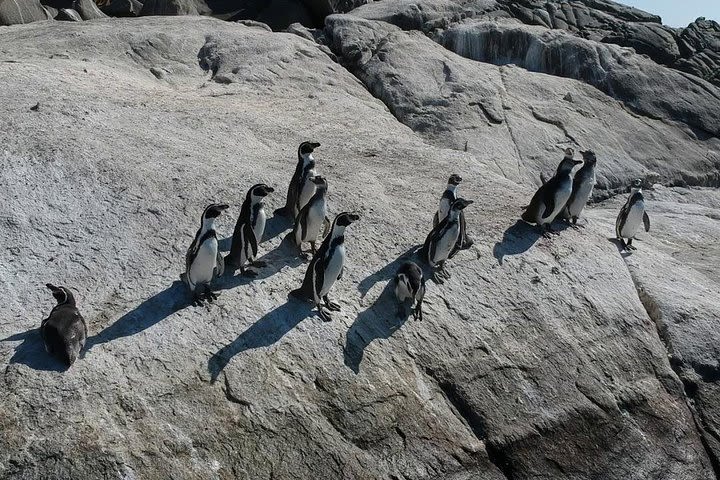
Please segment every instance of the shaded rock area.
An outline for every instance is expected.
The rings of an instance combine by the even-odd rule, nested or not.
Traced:
[[[0,123],[0,293],[3,299],[0,343],[0,478],[115,478],[402,479],[713,480],[720,474],[719,302],[720,170],[720,96],[715,85],[600,39],[520,21],[504,1],[380,1],[325,18],[323,29],[294,24],[287,32],[271,32],[255,18],[243,24],[195,15],[101,19],[80,23],[40,22],[0,29],[0,100],[6,109]],[[298,143],[310,139],[322,143],[315,153],[318,171],[328,179],[329,212],[358,211],[362,219],[346,231],[347,265],[330,296],[343,307],[328,323],[286,294],[301,283],[306,265],[283,240],[292,225],[271,214],[259,256],[268,264],[255,279],[229,275],[218,280],[219,300],[205,307],[193,307],[179,276],[203,207],[218,200],[232,206],[216,223],[224,252],[248,187],[262,181],[283,192],[294,168]],[[447,262],[452,277],[442,286],[429,282],[423,322],[397,315],[392,279],[398,267],[415,254],[430,228],[439,196],[451,172],[462,174],[461,195],[476,202],[465,212],[474,245]],[[559,235],[549,239],[517,219],[544,175],[554,171],[564,148],[594,149],[598,158],[596,194],[576,230],[558,222]],[[85,353],[65,371],[44,353],[37,327],[54,303],[43,286],[47,281],[72,288],[90,331]],[[628,181],[642,177],[652,229],[638,237],[633,255],[620,252],[614,240],[614,218],[626,198]],[[626,22],[658,24],[655,17],[602,0],[582,3]],[[285,203],[277,192],[266,199],[268,213]],[[305,3],[307,17],[317,22],[318,7]],[[200,11],[201,3],[163,3]],[[356,5],[338,1],[329,11]],[[203,2],[215,14],[221,7]]]

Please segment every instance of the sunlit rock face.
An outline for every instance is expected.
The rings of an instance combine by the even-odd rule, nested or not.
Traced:
[[[252,479],[507,479],[710,480],[718,477],[720,425],[719,349],[720,233],[720,92],[711,82],[623,46],[592,36],[582,13],[611,22],[659,25],[655,17],[605,1],[562,3],[551,17],[548,3],[428,0],[369,3],[346,14],[319,14],[305,6],[310,23],[276,33],[255,18],[242,24],[192,14],[76,22],[39,22],[0,28],[0,184],[0,312],[0,478]],[[308,139],[322,144],[314,153],[318,171],[328,180],[328,213],[357,212],[361,219],[347,229],[345,273],[329,294],[342,308],[325,323],[304,302],[288,299],[288,292],[300,286],[308,266],[286,239],[292,223],[271,212],[285,204],[284,193],[297,161],[297,146]],[[257,182],[276,187],[265,203],[269,218],[258,256],[268,264],[253,278],[230,274],[217,280],[218,300],[196,308],[179,276],[205,206],[218,201],[231,205],[216,222],[221,250],[227,252],[246,191]],[[460,195],[475,202],[465,212],[473,245],[448,261],[449,278],[442,286],[428,280],[422,322],[398,313],[393,278],[401,264],[418,256],[450,173],[461,174]],[[553,175],[566,148],[595,151],[597,184],[576,230],[559,221],[550,239],[518,219],[542,180]],[[37,328],[56,302],[43,285],[49,282],[72,288],[89,330],[85,351],[69,370],[46,354]],[[634,178],[641,178],[652,228],[635,238],[636,253],[619,252],[614,223]],[[715,27],[699,21],[686,43],[705,56],[715,47],[704,38]],[[529,21],[519,8],[546,11],[550,24]]]

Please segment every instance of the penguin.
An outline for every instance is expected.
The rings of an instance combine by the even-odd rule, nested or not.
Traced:
[[[453,174],[449,177],[446,189],[441,197],[438,208],[433,220],[433,228],[448,215],[451,205],[457,198],[457,189],[463,179],[459,174]],[[460,224],[461,232],[455,247],[450,256],[452,258],[458,250],[470,248],[474,242],[467,236],[466,229],[465,213],[461,211],[460,216]]]
[[[244,269],[247,262],[256,267],[265,267],[265,262],[255,260],[258,252],[258,246],[262,239],[266,222],[263,199],[275,190],[266,184],[256,184],[249,189],[242,205],[240,214],[236,223],[233,235],[230,253],[225,259],[225,263],[233,270],[239,267],[243,275],[250,276],[257,276],[256,272]]]
[[[218,247],[217,233],[215,229],[215,220],[230,206],[226,204],[211,204],[206,207],[201,217],[201,225],[195,237],[186,254],[186,269],[181,278],[189,287],[193,295],[193,305],[198,306],[206,299],[211,302],[217,298],[217,294],[211,291],[210,284],[214,277],[222,275],[224,270],[224,262]]]
[[[327,310],[332,311],[339,311],[341,306],[329,300],[328,292],[336,281],[342,278],[346,253],[344,244],[346,227],[359,220],[359,214],[344,212],[337,215],[332,223],[330,231],[313,257],[308,267],[301,287],[290,292],[290,296],[312,301],[318,309],[319,316],[325,321],[331,321],[331,317]],[[327,309],[323,308],[322,302]]]
[[[645,209],[644,198],[642,192],[642,182],[639,178],[632,182],[631,194],[624,206],[622,208],[616,220],[616,237],[621,243],[623,250],[629,251],[636,250],[636,247],[632,246],[632,242],[642,222],[646,233],[650,231],[650,221]],[[626,243],[623,239],[628,239]]]
[[[400,303],[397,315],[402,317],[404,313],[404,304],[409,300],[410,306],[415,320],[422,320],[422,304],[425,292],[425,281],[422,270],[416,263],[410,261],[403,264],[398,270],[395,277],[395,294]]]
[[[44,343],[46,351],[50,354],[60,359],[68,368],[75,362],[85,345],[87,337],[87,326],[85,321],[78,309],[73,294],[66,288],[62,286],[55,286],[49,283],[45,286],[50,290],[57,303],[50,313],[48,317],[41,322],[40,333]]]
[[[308,202],[315,192],[315,184],[309,180],[315,176],[315,161],[312,154],[316,148],[320,147],[320,143],[314,142],[302,142],[298,148],[298,162],[294,173],[288,187],[287,197],[285,206],[275,211],[276,214],[290,216],[295,219],[304,205]]]
[[[596,181],[595,168],[597,160],[594,152],[589,150],[580,152],[583,157],[584,164],[576,173],[573,180],[571,195],[566,205],[564,212],[564,216],[567,220],[571,221],[573,226],[577,225],[578,218],[585,207],[592,193]]]
[[[573,160],[574,154],[574,150],[568,147],[565,151],[565,156],[559,165],[554,176],[541,186],[537,191],[521,217],[525,222],[538,225],[544,232],[544,236],[549,237],[549,233],[553,233],[550,225],[557,216],[564,208],[572,193],[572,179],[571,175],[573,167],[583,162]]]
[[[326,232],[330,222],[327,217],[327,213],[326,194],[328,186],[327,182],[324,177],[317,175],[310,180],[316,185],[316,189],[315,193],[308,203],[302,208],[296,219],[292,234],[296,245],[300,248],[301,254],[307,258],[307,254],[302,254],[302,242],[309,242],[311,246],[311,251],[313,255],[316,253],[316,241],[324,225]]]
[[[468,206],[475,202],[466,199],[458,198],[452,204],[448,215],[434,227],[428,235],[421,250],[421,257],[434,269],[433,278],[437,283],[444,283],[443,278],[449,279],[450,275],[445,268],[444,264],[455,249],[456,244],[460,235],[460,213]]]

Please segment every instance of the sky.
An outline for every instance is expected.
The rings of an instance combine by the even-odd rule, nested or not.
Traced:
[[[645,11],[661,16],[664,24],[674,27],[685,27],[699,17],[704,17],[720,22],[720,0],[615,0],[624,4],[633,6]]]

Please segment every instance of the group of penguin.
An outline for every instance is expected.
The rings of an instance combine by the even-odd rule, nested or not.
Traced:
[[[328,294],[334,283],[342,278],[346,255],[344,240],[346,228],[361,218],[355,212],[341,212],[330,223],[326,199],[328,184],[326,179],[317,173],[313,153],[321,144],[314,142],[303,142],[298,149],[298,162],[288,188],[286,204],[274,213],[294,218],[294,226],[290,238],[303,258],[310,259],[301,287],[290,292],[290,296],[312,302],[323,320],[331,321],[331,311],[340,311],[340,306],[329,299]],[[215,221],[230,205],[210,203],[203,211],[198,229],[185,257],[185,270],[181,277],[193,296],[193,306],[218,298],[211,288],[212,281],[226,272],[240,270],[243,275],[253,277],[258,274],[249,267],[263,268],[266,264],[258,260],[258,245],[263,237],[267,217],[264,207],[264,199],[275,190],[266,184],[256,184],[248,190],[233,232],[230,252],[224,259],[220,251]],[[543,183],[532,198],[521,217],[525,222],[537,225],[546,238],[555,233],[550,226],[556,218],[562,218],[576,228],[578,219],[591,196],[596,180],[595,176],[596,156],[592,151],[581,151],[583,161],[574,160],[574,149],[568,148],[553,177],[547,180],[541,177]],[[473,241],[467,235],[464,209],[474,202],[457,196],[462,179],[459,175],[453,174],[449,178],[433,220],[433,227],[420,250],[420,258],[430,266],[433,280],[439,284],[451,277],[444,264],[459,251],[472,247]],[[77,308],[73,294],[65,287],[47,284],[58,303],[42,323],[40,331],[47,351],[69,366],[78,358],[87,338],[87,325]],[[396,273],[394,292],[399,302],[398,316],[409,307],[415,319],[422,320],[422,304],[426,289],[423,269],[415,262],[409,261],[402,264]],[[618,215],[616,223],[616,236],[625,251],[633,250],[632,241],[642,224],[647,232],[650,226],[639,179],[632,182],[631,194]],[[310,243],[310,254],[303,252],[303,243]],[[573,177],[572,170],[578,164],[584,164]],[[323,239],[318,249],[316,244],[319,237]]]

